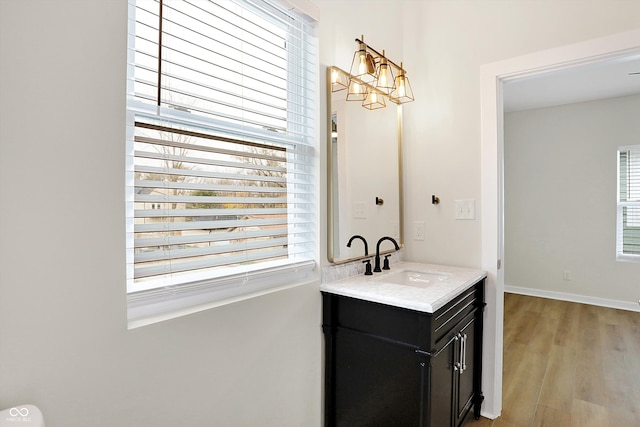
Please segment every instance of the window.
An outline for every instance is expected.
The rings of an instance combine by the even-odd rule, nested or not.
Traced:
[[[618,152],[618,193],[617,216],[617,258],[620,260],[633,260],[640,261],[640,145],[635,146],[619,147]]]
[[[155,315],[158,304],[172,306],[166,310],[182,310],[181,304],[194,305],[243,295],[308,279],[315,265],[317,241],[316,139],[317,43],[308,19],[266,0],[129,0],[127,115],[127,284],[130,319]]]

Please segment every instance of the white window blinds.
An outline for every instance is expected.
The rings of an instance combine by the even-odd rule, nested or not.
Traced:
[[[129,226],[128,271],[128,291],[132,293],[157,289],[190,292],[203,286],[236,287],[240,293],[270,284],[264,277],[276,277],[270,285],[282,285],[301,278],[299,274],[315,266],[317,240],[316,135],[317,45],[312,26],[304,19],[266,0],[130,0],[129,23],[127,210]],[[256,286],[246,286],[251,279]]]
[[[629,146],[618,148],[618,197],[617,220],[617,253],[618,259],[634,259],[640,261],[640,146]]]

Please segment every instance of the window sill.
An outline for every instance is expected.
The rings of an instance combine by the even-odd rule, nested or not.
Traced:
[[[626,255],[618,254],[616,257],[616,261],[625,262],[640,262],[640,255]]]
[[[249,277],[243,275],[227,281],[223,284],[216,282],[193,289],[166,288],[148,292],[127,295],[128,311],[128,330],[188,315],[233,303],[292,288],[309,284],[318,280],[314,262],[304,262],[284,271],[271,270]]]

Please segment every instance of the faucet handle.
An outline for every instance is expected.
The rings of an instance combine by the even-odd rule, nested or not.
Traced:
[[[368,260],[361,261],[366,264],[365,268],[365,272],[364,275],[373,275],[372,270],[371,264],[371,260],[370,259],[366,259]]]
[[[389,261],[390,253],[389,255],[385,255],[384,259],[383,270],[390,270],[390,266]]]

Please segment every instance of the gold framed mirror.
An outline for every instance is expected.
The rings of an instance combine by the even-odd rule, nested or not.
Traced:
[[[328,260],[333,263],[343,263],[365,258],[363,243],[355,240],[349,249],[346,244],[353,235],[359,235],[367,239],[369,256],[375,255],[376,244],[380,238],[386,236],[393,237],[402,248],[404,242],[402,160],[402,106],[390,103],[384,108],[372,110],[363,107],[362,102],[347,101],[345,88],[335,84],[336,74],[350,75],[337,67],[329,66],[327,70],[327,128],[328,230]],[[391,252],[385,244],[386,250],[380,253]]]

